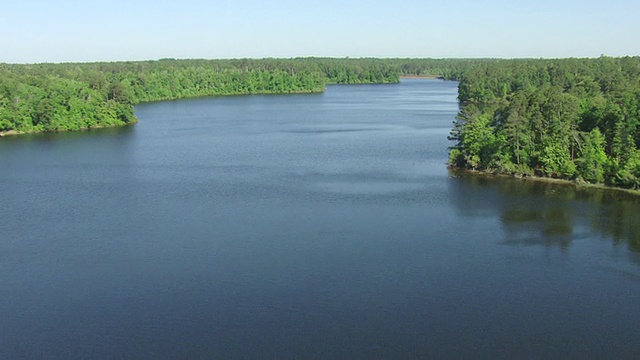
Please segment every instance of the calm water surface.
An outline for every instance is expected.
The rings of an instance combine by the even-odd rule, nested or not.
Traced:
[[[567,186],[451,174],[446,169],[447,135],[457,110],[456,83],[433,80],[405,80],[399,85],[330,86],[325,94],[207,98],[139,105],[135,108],[141,123],[133,127],[80,133],[0,138],[0,358],[296,358],[545,357],[636,357],[640,304],[640,200],[613,191],[583,191]]]

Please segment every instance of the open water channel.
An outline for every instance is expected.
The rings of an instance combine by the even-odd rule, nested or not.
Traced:
[[[0,138],[0,359],[29,358],[283,358],[632,357],[637,356],[640,305],[640,200],[624,193],[518,180],[453,174],[446,169],[448,134],[458,108],[456,82],[408,79],[394,85],[329,86],[324,94],[216,97],[136,105],[139,124],[132,127],[75,133]]]

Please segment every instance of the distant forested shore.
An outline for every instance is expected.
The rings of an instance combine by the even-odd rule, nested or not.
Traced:
[[[323,92],[327,84],[349,84],[398,83],[401,77],[435,77],[459,81],[459,97],[461,108],[451,132],[450,167],[521,176],[537,176],[640,189],[640,57],[615,58],[602,56],[589,59],[426,59],[326,58],[187,60],[165,59],[154,61],[46,64],[0,64],[0,135],[25,133],[69,131],[134,124],[137,120],[133,114],[133,105],[138,103],[194,97],[250,94]]]
[[[133,105],[137,103],[205,96],[254,94],[310,93],[324,91],[326,84],[398,83],[401,75],[436,75],[454,79],[477,60],[417,59],[373,59],[297,58],[289,59],[176,60],[164,59],[156,61],[44,64],[0,64],[0,134],[70,131],[131,124],[137,121],[133,114]]]

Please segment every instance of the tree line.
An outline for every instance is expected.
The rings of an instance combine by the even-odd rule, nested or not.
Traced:
[[[0,134],[13,131],[22,133],[68,131],[131,124],[137,121],[133,114],[133,104],[144,102],[203,96],[277,93],[323,92],[326,84],[398,83],[401,75],[437,75],[447,79],[455,79],[480,60],[423,59],[329,58],[268,59],[188,60],[164,59],[153,61],[45,64],[0,64]]]
[[[326,84],[389,83],[399,82],[400,71],[393,63],[380,59],[298,58],[293,59],[174,60],[166,59],[155,61],[96,63],[34,64],[0,64],[0,133],[11,131],[22,132],[44,132],[67,131],[131,124],[136,122],[132,105],[143,102],[203,96],[277,93],[323,92]]]
[[[462,105],[449,138],[455,142],[450,151],[450,164],[456,167],[525,176],[534,175],[638,189],[640,185],[640,112],[640,57],[615,58],[603,56],[595,59],[513,60],[501,60],[479,63],[465,70],[459,77],[459,99]]]

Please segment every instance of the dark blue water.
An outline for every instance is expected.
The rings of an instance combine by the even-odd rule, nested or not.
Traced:
[[[209,98],[139,105],[135,111],[141,122],[133,127],[78,133],[2,138],[0,147],[0,358],[277,358],[636,357],[638,320],[640,316],[640,200],[621,193],[541,183],[449,173],[446,168],[447,135],[457,110],[456,83],[433,80],[405,80],[399,85],[357,86],[330,86],[324,94]]]

